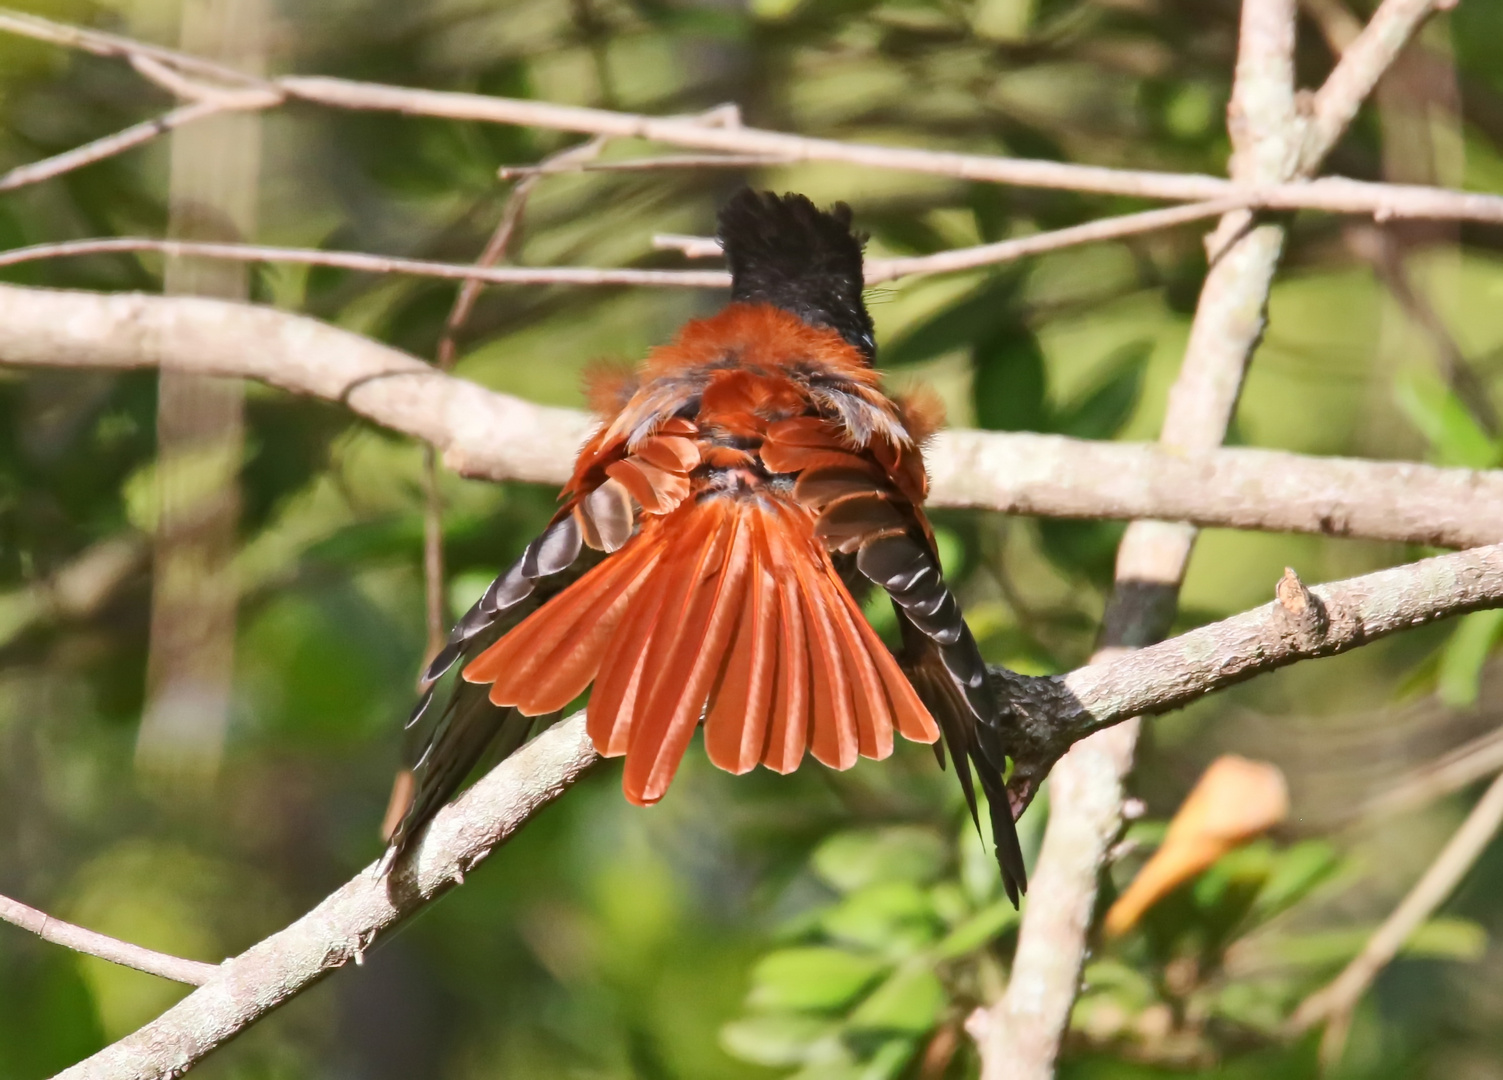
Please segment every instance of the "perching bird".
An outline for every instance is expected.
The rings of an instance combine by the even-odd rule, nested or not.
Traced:
[[[891,754],[895,731],[912,741],[947,744],[974,818],[973,764],[987,797],[1003,882],[1014,904],[1027,883],[1004,780],[1007,708],[994,691],[975,641],[941,575],[932,531],[921,508],[928,486],[919,446],[934,425],[923,409],[891,399],[879,388],[872,323],[862,300],[862,238],[852,233],[848,206],[821,213],[805,196],[741,191],[720,212],[719,235],[732,274],[732,302],[711,318],[689,322],[671,344],[654,349],[636,376],[597,381],[592,393],[604,424],[584,447],[553,521],[460,621],[425,675],[425,691],[408,725],[422,738],[416,762],[399,775],[387,817],[385,870],[487,753],[509,754],[589,687],[587,731],[602,756],[625,756],[623,789],[629,802],[647,806],[663,797],[698,725],[712,763],[737,775],[761,763],[785,774],[806,754],[837,770]],[[888,592],[897,614],[903,646],[895,657],[865,620],[857,599],[872,583]]]

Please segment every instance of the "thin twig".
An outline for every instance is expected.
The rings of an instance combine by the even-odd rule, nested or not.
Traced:
[[[729,274],[717,271],[672,271],[620,268],[564,267],[490,267],[350,252],[244,244],[194,242],[142,237],[113,237],[34,245],[0,252],[0,267],[45,259],[122,252],[150,252],[173,257],[196,257],[248,262],[276,261],[333,267],[373,273],[399,273],[453,280],[470,280],[496,284],[689,287],[728,288]]]
[[[683,271],[577,267],[491,267],[482,262],[463,264],[359,253],[228,243],[206,243],[135,237],[112,237],[41,244],[0,252],[0,267],[47,259],[124,252],[152,252],[172,256],[192,256],[242,261],[277,261],[334,267],[374,273],[399,273],[466,281],[473,284],[630,286],[729,288],[730,278],[726,271]],[[1218,215],[1247,203],[1240,197],[1124,215],[1025,237],[928,255],[868,260],[865,277],[867,284],[878,284],[913,276],[926,276],[980,268],[1076,246],[1171,228]]]
[[[49,179],[119,154],[149,141],[176,128],[224,111],[225,107],[215,102],[200,101],[179,107],[167,113],[46,159],[16,167],[0,176],[0,192],[12,190]]]
[[[0,13],[0,29],[110,56],[144,55],[192,74],[273,90],[325,106],[538,127],[623,138],[638,138],[709,151],[779,158],[789,163],[824,161],[985,182],[1187,202],[1239,197],[1255,207],[1280,210],[1305,209],[1372,216],[1379,220],[1407,217],[1503,222],[1503,197],[1413,185],[1366,183],[1343,178],[1253,183],[1197,174],[1180,174],[842,142],[738,126],[712,127],[693,117],[659,117],[474,94],[406,88],[319,76],[290,76],[266,82],[241,75],[231,81],[226,68],[185,54],[15,13]],[[1347,102],[1346,92],[1331,97],[1333,111]],[[1349,67],[1357,86],[1366,66]],[[1407,26],[1396,20],[1387,32]]]
[[[195,986],[203,986],[219,971],[216,965],[176,957],[126,942],[52,917],[41,911],[4,896],[0,896],[0,919],[35,934],[45,940],[72,950],[167,979]]]
[[[1395,780],[1381,793],[1356,808],[1351,817],[1368,821],[1407,813],[1425,806],[1503,769],[1503,727],[1487,733]]]
[[[1410,892],[1367,942],[1362,951],[1333,982],[1304,1001],[1289,1020],[1289,1030],[1297,1035],[1325,1021],[1327,1027],[1320,1052],[1328,1067],[1335,1064],[1343,1050],[1353,1011],[1378,974],[1393,960],[1416,930],[1446,901],[1503,826],[1503,776],[1497,777]]]
[[[638,172],[682,169],[689,170],[708,168],[749,168],[793,164],[792,159],[778,155],[707,154],[703,155],[666,155],[610,161],[597,161],[572,164],[547,162],[526,166],[502,166],[498,171],[498,177],[503,180],[514,180],[536,175],[552,175],[582,172]]]
[[[442,648],[447,635],[448,619],[445,602],[442,527],[443,503],[438,484],[438,464],[436,452],[430,443],[424,451],[424,567],[428,647],[424,665]],[[530,194],[545,172],[539,171],[527,175],[515,184],[504,206],[500,220],[475,264],[482,268],[491,267],[505,256],[522,218]],[[482,289],[482,282],[470,277],[461,285],[448,316],[436,350],[436,365],[440,371],[448,372],[455,361],[458,335],[468,321]],[[607,140],[597,137],[581,145],[564,150],[545,160],[541,166],[568,166],[587,163],[604,149]]]

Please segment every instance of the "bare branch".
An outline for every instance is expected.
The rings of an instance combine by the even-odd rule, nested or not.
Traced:
[[[737,126],[713,127],[694,117],[659,117],[465,93],[412,89],[319,76],[291,76],[271,81],[249,78],[197,57],[16,13],[0,13],[0,29],[109,56],[146,56],[188,74],[271,91],[333,107],[537,127],[622,138],[638,138],[701,150],[776,158],[788,163],[824,161],[994,183],[1181,201],[1245,198],[1250,206],[1267,209],[1309,209],[1369,215],[1381,220],[1405,217],[1503,222],[1503,197],[1417,186],[1367,183],[1336,177],[1288,182],[1233,180],[1197,174],[1180,174],[842,142]]]
[[[216,103],[201,101],[177,108],[161,116],[138,124],[44,160],[16,167],[0,176],[0,193],[52,178],[121,153],[152,140],[178,127],[223,111],[225,107]]]
[[[202,986],[215,976],[219,970],[215,965],[176,957],[119,940],[52,917],[41,911],[4,896],[0,896],[0,921],[8,922],[55,944],[166,979],[195,986]]]
[[[371,421],[435,445],[450,468],[465,475],[558,484],[567,480],[572,459],[593,424],[585,413],[527,403],[437,371],[415,357],[312,319],[264,307],[203,299],[61,291],[0,285],[0,363],[27,366],[134,368],[153,366],[258,379],[283,389],[339,402]],[[1298,532],[1464,547],[1503,541],[1503,472],[1307,456],[1247,448],[1183,452],[1147,444],[1108,443],[1037,434],[952,430],[938,433],[925,456],[933,482],[930,503],[1053,517],[1185,519],[1202,525]]]
[[[621,160],[572,163],[545,162],[530,166],[503,166],[498,171],[498,177],[503,180],[513,180],[535,175],[552,175],[581,172],[628,172],[663,171],[672,169],[735,168],[739,169],[792,164],[791,158],[775,155],[746,155],[708,154],[704,155],[665,155]]]
[[[1444,903],[1503,826],[1503,775],[1495,780],[1414,887],[1368,941],[1362,951],[1333,982],[1304,1001],[1289,1020],[1290,1033],[1299,1034],[1323,1022],[1328,1024],[1321,1052],[1328,1066],[1334,1065],[1341,1055],[1353,1011],[1378,974],[1394,959],[1415,931]]]
[[[1422,23],[1438,7],[1434,0],[1385,0],[1368,24],[1342,52],[1336,67],[1313,97],[1300,163],[1301,171],[1307,175],[1315,171],[1349,126],[1362,104]]]
[[[282,261],[376,273],[401,273],[452,280],[476,281],[498,284],[556,284],[602,286],[659,286],[729,288],[729,274],[719,271],[666,271],[619,268],[561,267],[488,267],[358,253],[231,243],[210,243],[134,237],[113,237],[33,245],[0,253],[0,267],[44,259],[121,252],[151,252],[173,257],[198,257],[247,262]]]
[[[153,1080],[177,1076],[218,1046],[331,971],[361,957],[377,937],[451,887],[599,760],[586,733],[583,715],[576,715],[543,733],[497,767],[436,817],[410,858],[399,864],[389,884],[363,872],[295,923],[220,966],[211,982],[135,1033],[60,1075],[65,1080]],[[999,672],[1010,694],[1038,714],[1018,750],[1025,764],[1057,750],[1059,743],[1133,716],[1176,708],[1209,691],[1304,658],[1329,655],[1436,618],[1503,603],[1503,545],[1444,556],[1310,590],[1315,609],[1326,613],[1323,627],[1293,627],[1277,602],[1149,648],[1058,677],[1034,678]]]
[[[241,261],[278,261],[343,268],[376,273],[401,273],[466,281],[467,285],[492,284],[561,284],[609,286],[630,285],[729,288],[730,278],[726,271],[672,271],[568,267],[491,267],[495,259],[459,264],[357,253],[225,243],[198,243],[150,238],[116,237],[42,244],[0,252],[0,267],[45,259],[109,253],[150,251],[171,256],[187,255]],[[1233,198],[1124,215],[1025,237],[927,255],[867,260],[865,275],[866,284],[883,283],[911,276],[941,274],[1006,262],[1076,246],[1189,224],[1246,205],[1246,199]],[[719,253],[718,243],[705,237],[654,237],[654,246],[677,247],[693,258]],[[471,306],[477,293],[470,294],[465,306]]]

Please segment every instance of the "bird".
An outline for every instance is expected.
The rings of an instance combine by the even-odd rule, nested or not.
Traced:
[[[387,873],[425,823],[452,797],[482,758],[507,756],[588,689],[587,732],[601,756],[625,758],[622,783],[626,801],[645,807],[663,798],[698,726],[710,761],[734,775],[762,765],[782,774],[798,768],[806,754],[834,770],[892,754],[896,735],[933,746],[942,769],[947,746],[973,820],[980,827],[972,768],[987,799],[1000,875],[1014,906],[1026,888],[1026,871],[1005,783],[1010,708],[992,684],[978,645],[941,570],[933,530],[922,509],[928,486],[921,447],[938,422],[938,410],[925,400],[892,398],[881,389],[873,324],[863,299],[863,235],[854,231],[848,205],[821,210],[806,196],[741,189],[723,205],[717,231],[731,275],[731,301],[715,315],[687,322],[673,341],[651,350],[637,372],[608,371],[591,379],[590,399],[602,422],[581,450],[552,521],[460,620],[423,677],[411,719],[412,763],[398,774],[382,831],[389,844],[377,872]],[[896,614],[901,645],[891,650],[868,622],[861,603],[871,588],[884,589]]]

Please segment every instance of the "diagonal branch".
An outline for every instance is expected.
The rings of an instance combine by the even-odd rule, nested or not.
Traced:
[[[477,477],[561,484],[593,421],[584,413],[528,403],[438,371],[415,357],[313,319],[261,306],[204,299],[61,291],[0,285],[0,364],[49,367],[166,368],[257,379],[286,390],[346,404],[359,416],[433,445],[456,472]],[[1185,452],[1149,444],[1107,443],[1049,435],[953,430],[938,433],[925,455],[932,479],[931,504],[1054,517],[1183,520],[1202,525],[1380,539],[1464,548],[1503,540],[1503,471],[1445,469],[1416,464],[1315,457],[1248,448]]]
[[[1334,981],[1304,1001],[1288,1022],[1291,1034],[1300,1034],[1324,1022],[1327,1026],[1321,1049],[1327,1068],[1335,1066],[1343,1048],[1354,1008],[1381,971],[1395,958],[1415,931],[1446,901],[1503,826],[1503,776],[1496,778],[1424,874],[1356,956]]]
[[[599,760],[586,734],[582,714],[544,732],[496,768],[435,818],[411,857],[398,866],[389,885],[365,870],[302,918],[220,966],[212,980],[143,1028],[60,1075],[60,1080],[156,1080],[179,1075],[217,1047],[334,970],[361,957],[381,935],[449,889]],[[1503,545],[1448,555],[1307,591],[1306,618],[1295,618],[1276,602],[1155,646],[1058,677],[1036,678],[1006,674],[1009,691],[1039,714],[1018,752],[1025,766],[1035,753],[1056,753],[1059,745],[1130,717],[1175,709],[1208,692],[1303,659],[1334,654],[1434,619],[1503,603]]]

